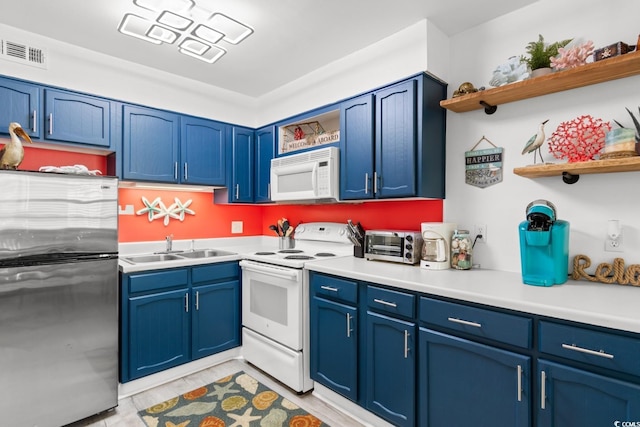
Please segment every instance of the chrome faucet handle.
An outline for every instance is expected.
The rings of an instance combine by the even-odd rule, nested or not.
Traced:
[[[173,234],[169,234],[171,235],[166,236],[166,252],[170,252],[172,249],[172,244]]]

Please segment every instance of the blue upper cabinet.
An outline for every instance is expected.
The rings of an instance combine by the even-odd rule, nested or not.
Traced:
[[[255,203],[270,202],[270,167],[271,161],[274,157],[275,153],[275,126],[267,126],[255,131],[255,159],[254,186],[254,199]]]
[[[346,200],[378,198],[423,197],[444,198],[445,144],[445,110],[439,106],[439,101],[446,98],[446,85],[425,73],[405,81],[343,102],[341,106],[341,199]]]
[[[375,148],[376,156],[375,161],[376,169],[374,173],[374,191],[379,198],[396,197],[408,197],[416,195],[416,174],[415,170],[416,158],[416,80],[412,80],[380,91],[376,93],[375,130]]]
[[[374,99],[373,94],[367,94],[342,103],[340,114],[341,149],[340,158],[340,187],[341,199],[345,200],[374,198],[372,181],[374,174]]]
[[[214,121],[191,117],[182,117],[180,127],[181,131],[180,146],[180,163],[179,170],[180,182],[187,184],[218,185],[222,186],[226,184],[226,149],[225,145],[227,125]]]
[[[229,189],[231,193],[229,202],[253,202],[254,145],[254,132],[252,129],[235,126],[232,131],[232,163],[231,167],[232,171],[230,181]]]
[[[91,96],[53,89],[45,89],[45,122],[44,139],[50,140],[97,146],[107,149],[111,144],[111,115],[112,105],[111,101]]]
[[[38,86],[9,79],[0,78],[0,133],[9,134],[8,126],[11,122],[15,122],[19,123],[31,138],[39,138],[41,134],[41,127],[39,121],[39,113],[41,110],[41,88]]]
[[[177,183],[179,178],[179,115],[149,108],[126,105],[123,108],[123,179]]]

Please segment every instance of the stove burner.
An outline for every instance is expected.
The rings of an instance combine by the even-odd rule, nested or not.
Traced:
[[[295,260],[310,260],[315,258],[313,256],[305,255],[287,255],[289,256],[285,256],[284,259]]]
[[[334,253],[324,252],[320,252],[315,254],[316,257],[331,257],[336,255]]]
[[[282,253],[288,253],[290,254],[301,253],[304,251],[297,249],[283,249],[285,250],[280,250],[277,252]]]
[[[265,251],[261,252],[256,252],[255,255],[265,256],[266,255],[273,255],[277,254],[274,252]]]

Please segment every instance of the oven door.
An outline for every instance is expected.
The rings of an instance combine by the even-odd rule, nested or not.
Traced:
[[[303,273],[302,269],[295,269],[247,260],[242,260],[240,264],[242,268],[242,310],[243,326],[297,351],[302,349],[303,345],[302,333],[303,327],[303,293],[302,289]]]

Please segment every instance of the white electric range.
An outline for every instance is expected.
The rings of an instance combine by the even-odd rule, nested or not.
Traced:
[[[340,223],[317,223],[298,224],[294,233],[295,247],[290,249],[257,252],[244,255],[245,259],[240,262],[242,269],[243,354],[245,359],[297,392],[305,392],[313,388],[313,382],[309,376],[309,286],[308,271],[303,269],[306,263],[343,256],[353,256],[353,246],[347,235],[347,225]]]

